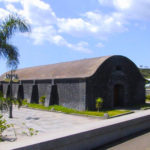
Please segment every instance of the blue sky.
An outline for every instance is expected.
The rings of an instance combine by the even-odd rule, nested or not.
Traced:
[[[31,25],[32,32],[28,34],[16,33],[10,42],[18,47],[20,55],[20,63],[18,68],[49,64],[80,59],[110,55],[123,55],[129,58],[138,65],[150,66],[150,61],[149,57],[150,51],[150,0],[32,0],[0,0],[0,18],[1,20],[6,17],[10,13],[18,13],[24,17]],[[0,57],[0,62],[1,66],[0,73],[1,74],[9,70],[6,65],[6,60]]]

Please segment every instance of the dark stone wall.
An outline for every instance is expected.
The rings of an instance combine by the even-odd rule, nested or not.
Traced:
[[[123,107],[130,106],[138,104],[145,104],[145,81],[135,64],[131,61],[125,57],[121,56],[112,56],[103,63],[91,77],[84,78],[80,79],[79,78],[73,79],[65,79],[43,80],[34,80],[22,81],[19,83],[13,83],[12,89],[13,91],[13,97],[20,97],[28,100],[29,103],[39,103],[39,98],[42,96],[46,96],[45,105],[46,106],[57,104],[70,108],[73,108],[79,110],[96,110],[96,98],[101,97],[104,99],[103,108],[113,108],[118,106],[118,101],[116,104],[115,98],[116,93],[119,93],[119,95],[123,95],[119,99],[119,106]],[[9,83],[1,83],[4,85],[2,86],[4,97],[9,96],[10,89],[9,87]],[[117,91],[119,86],[121,89],[121,93]]]
[[[135,64],[128,59],[122,56],[113,56],[104,62],[92,77],[88,78],[87,79],[87,87],[86,96],[87,94],[86,108],[90,110],[95,110],[96,100],[96,98],[101,97],[104,99],[103,108],[111,108],[115,107],[114,103],[114,88],[116,85],[120,85],[124,88],[123,97],[124,97],[121,103],[122,105],[120,106],[130,106],[138,104],[142,104],[145,103],[145,82],[143,78]]]
[[[32,103],[32,96],[33,84],[31,83],[23,83],[23,89],[24,95],[24,99],[27,99],[28,103]]]
[[[39,103],[39,94],[38,85],[37,84],[33,84],[32,87],[31,99],[31,103]]]
[[[23,85],[17,84],[13,84],[12,88],[13,90],[13,96],[16,97],[20,97],[26,99],[30,103],[39,103],[39,100],[41,96],[46,96],[45,102],[45,106],[53,105],[57,104],[58,105],[62,105],[66,107],[72,108],[80,110],[85,110],[86,85],[85,80],[81,79],[65,79],[63,80],[55,80],[54,83],[48,81],[48,82],[43,81],[35,81],[37,82],[31,81],[25,81],[21,83]],[[5,91],[8,91],[7,84],[4,87]]]
[[[44,84],[40,83],[42,84],[38,84],[39,95],[39,99],[41,96],[46,96],[47,94],[47,92],[48,86],[52,86],[49,84]]]
[[[45,102],[45,106],[49,106],[50,104],[50,100],[51,90],[52,88],[51,83],[40,83],[38,84],[39,98],[42,96],[46,96]]]
[[[46,94],[45,95],[46,97],[45,102],[45,106],[47,106],[47,108],[50,104],[51,96],[52,86],[50,85],[48,86],[47,87]]]
[[[19,83],[12,83],[12,98],[14,98],[18,99],[19,98],[18,95],[20,94],[19,87],[20,86]],[[10,97],[10,83],[8,83],[4,82],[2,87],[3,89],[3,94],[5,98],[8,97]]]
[[[5,98],[9,96],[9,91],[10,93],[9,89],[10,91],[9,87],[9,83],[3,83],[3,95]]]
[[[57,80],[55,81],[57,86],[58,93],[59,99],[59,105],[61,105],[69,108],[73,108],[79,110],[85,110],[85,106],[86,92],[86,84],[84,79],[66,79],[62,80]]]
[[[85,110],[85,87],[85,81],[80,79],[64,79],[60,80],[55,80],[53,84],[51,81],[44,82],[46,81],[41,82],[43,80],[34,82],[32,81],[27,81],[23,83],[23,92],[24,98],[28,100],[29,103],[39,103],[39,100],[41,96],[46,96],[45,102],[45,106],[53,105],[57,104],[62,105],[66,107],[73,108],[80,110]]]
[[[4,85],[0,84],[0,92],[4,93],[3,92],[3,86]]]
[[[18,97],[19,88],[19,84],[17,84],[13,83],[12,86],[12,97],[17,99]]]
[[[51,88],[50,101],[50,105],[59,105],[59,97],[57,85],[52,85]]]
[[[18,98],[23,100],[24,98],[24,90],[23,85],[19,84],[18,89],[18,95],[17,93]]]

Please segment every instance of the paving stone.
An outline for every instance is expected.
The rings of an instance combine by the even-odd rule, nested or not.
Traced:
[[[38,134],[50,132],[56,132],[59,130],[69,129],[82,125],[93,122],[98,122],[101,120],[98,118],[94,118],[81,116],[71,115],[61,113],[44,111],[31,109],[26,108],[22,108],[18,109],[15,105],[13,108],[13,119],[9,119],[8,116],[8,114],[4,114],[4,118],[6,119],[9,124],[14,124],[14,128],[7,129],[4,133],[3,135],[4,135],[11,138],[14,133],[14,129],[17,134],[18,139],[19,138],[22,136],[24,136],[22,132],[28,132],[28,129],[26,128],[32,128],[35,130],[39,131],[39,133]]]

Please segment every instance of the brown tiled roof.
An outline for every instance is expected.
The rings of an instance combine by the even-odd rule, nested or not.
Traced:
[[[83,78],[92,76],[96,71],[101,64],[111,56],[106,56],[102,57],[87,59],[79,60],[75,61],[53,64],[41,66],[32,67],[28,68],[19,69],[14,73],[18,75],[20,81],[21,80],[30,80],[47,79],[54,79],[71,78]],[[3,81],[6,73],[4,73],[4,74],[0,76],[0,80]]]

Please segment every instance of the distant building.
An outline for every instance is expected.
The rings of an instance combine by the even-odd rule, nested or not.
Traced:
[[[137,104],[145,104],[145,81],[135,64],[130,60],[123,56],[114,55],[116,56],[108,56],[81,60],[54,64],[42,66],[20,69],[15,72],[18,76],[19,82],[13,84],[13,97],[27,99],[31,103],[38,103],[40,96],[46,96],[45,106],[47,106],[55,104],[62,105],[66,107],[73,108],[80,110],[96,110],[95,106],[96,98],[101,97],[104,99],[103,107],[106,108],[122,107],[131,106]],[[9,96],[9,83],[3,81],[6,73],[0,76],[0,89],[2,90],[5,97]]]

